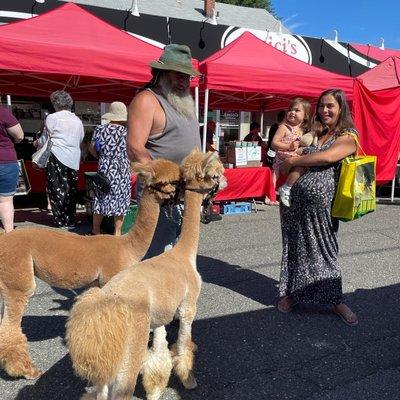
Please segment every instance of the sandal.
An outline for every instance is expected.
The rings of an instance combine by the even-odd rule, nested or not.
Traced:
[[[354,313],[349,309],[348,308],[348,312],[342,312],[337,309],[337,307],[333,306],[332,307],[333,312],[341,318],[343,322],[349,326],[354,326],[358,325],[358,320],[356,314]],[[356,318],[353,320],[350,319],[354,316]]]
[[[98,235],[92,231],[89,232],[85,233],[85,236],[93,236]]]

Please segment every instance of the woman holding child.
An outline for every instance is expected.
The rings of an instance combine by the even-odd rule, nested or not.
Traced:
[[[289,175],[288,179],[293,185],[290,189],[290,207],[280,206],[283,247],[281,274],[279,290],[281,298],[278,303],[278,311],[289,312],[297,302],[328,304],[332,305],[332,309],[347,325],[356,325],[358,321],[357,317],[343,301],[341,271],[337,260],[338,252],[337,234],[338,230],[338,221],[330,215],[338,177],[339,164],[342,159],[356,152],[357,146],[353,135],[357,135],[343,91],[336,89],[331,89],[322,93],[317,103],[314,131],[318,138],[317,144],[304,149],[303,155],[290,157],[281,163],[279,171],[282,175]]]

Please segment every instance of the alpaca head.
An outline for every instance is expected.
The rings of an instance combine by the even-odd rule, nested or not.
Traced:
[[[210,191],[218,185],[220,190],[226,187],[226,180],[223,174],[224,170],[223,166],[216,152],[203,153],[197,150],[193,150],[182,162],[181,167],[181,174],[182,178],[185,182],[186,186],[201,192],[206,193]]]
[[[181,178],[180,175],[180,167],[175,163],[165,159],[158,159],[156,160],[152,160],[145,163],[139,163],[137,162],[132,164],[132,170],[143,182],[145,186],[153,193],[159,201],[161,203],[167,200],[174,198]]]

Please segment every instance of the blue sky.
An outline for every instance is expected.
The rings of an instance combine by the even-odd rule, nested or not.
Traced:
[[[400,49],[400,0],[328,0],[271,0],[277,15],[282,19],[282,23],[295,34],[314,37],[322,37],[333,40],[335,36],[334,29],[338,31],[339,41],[377,46],[381,46],[381,38],[384,38],[385,48]]]

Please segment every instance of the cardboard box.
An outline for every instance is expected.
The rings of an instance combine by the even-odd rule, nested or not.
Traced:
[[[247,153],[247,161],[261,161],[261,147],[259,146],[248,146],[250,147],[246,147]]]
[[[227,154],[226,158],[228,163],[232,164],[237,168],[243,167],[247,167],[247,147],[228,147],[227,150]]]

